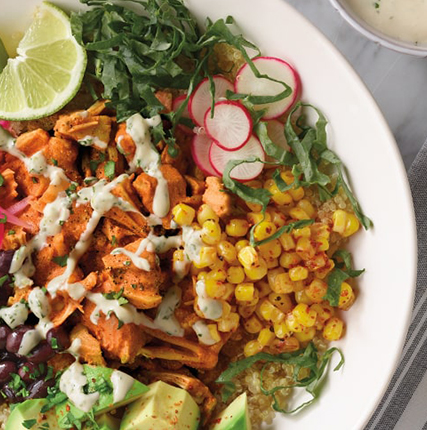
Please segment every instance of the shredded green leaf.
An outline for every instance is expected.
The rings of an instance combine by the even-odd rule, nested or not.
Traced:
[[[222,400],[226,402],[235,391],[236,387],[233,379],[242,372],[251,367],[260,361],[264,362],[260,375],[261,381],[261,390],[265,396],[272,396],[273,400],[273,407],[276,411],[284,413],[294,413],[311,404],[319,395],[322,378],[325,370],[333,354],[336,352],[340,355],[340,361],[334,369],[335,372],[340,369],[344,363],[344,358],[341,351],[337,348],[330,348],[324,354],[319,354],[315,346],[311,341],[306,348],[294,352],[284,353],[273,355],[268,353],[262,352],[238,361],[231,363],[227,369],[219,376],[215,382],[222,385]],[[293,366],[293,383],[286,386],[277,386],[269,390],[264,387],[263,382],[264,372],[270,363],[281,363]],[[275,393],[280,390],[297,387],[302,387],[311,395],[311,399],[291,410],[287,410],[280,408],[278,400]],[[302,369],[308,370],[306,377],[300,378],[300,373]]]

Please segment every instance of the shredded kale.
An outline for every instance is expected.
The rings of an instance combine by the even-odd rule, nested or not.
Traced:
[[[287,414],[296,412],[311,404],[319,395],[324,372],[333,354],[336,352],[340,355],[340,361],[334,369],[335,372],[340,369],[344,363],[344,358],[341,351],[336,348],[331,348],[322,354],[320,354],[314,344],[311,342],[303,349],[294,352],[284,353],[273,355],[268,353],[262,352],[235,362],[231,363],[227,369],[219,376],[215,382],[222,385],[222,400],[226,402],[235,391],[236,387],[233,379],[242,372],[260,361],[264,362],[260,375],[261,381],[261,390],[264,395],[273,397],[273,407],[276,411]],[[281,363],[293,366],[292,384],[284,386],[277,386],[271,389],[266,389],[263,383],[264,373],[270,363]],[[311,399],[302,403],[302,404],[292,410],[288,410],[280,408],[278,400],[275,394],[279,390],[302,387],[311,395]],[[302,369],[307,376],[300,377]]]

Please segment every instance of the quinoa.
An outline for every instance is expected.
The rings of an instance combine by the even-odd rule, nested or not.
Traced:
[[[0,430],[4,430],[5,428],[6,422],[8,418],[10,413],[10,409],[8,405],[9,404],[4,403],[0,405]]]

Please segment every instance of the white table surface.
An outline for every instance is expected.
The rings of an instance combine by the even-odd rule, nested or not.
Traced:
[[[386,49],[362,36],[341,18],[340,14],[332,7],[328,0],[285,0],[297,9],[325,34],[351,64],[369,89],[376,100],[386,119],[396,139],[405,165],[407,170],[427,137],[427,60],[413,57]]]

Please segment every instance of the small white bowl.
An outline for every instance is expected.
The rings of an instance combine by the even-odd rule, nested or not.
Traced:
[[[401,53],[407,54],[420,57],[427,57],[427,45],[418,45],[388,36],[369,24],[351,10],[351,8],[342,0],[330,0],[332,5],[351,26],[366,37],[376,42],[385,47]]]

